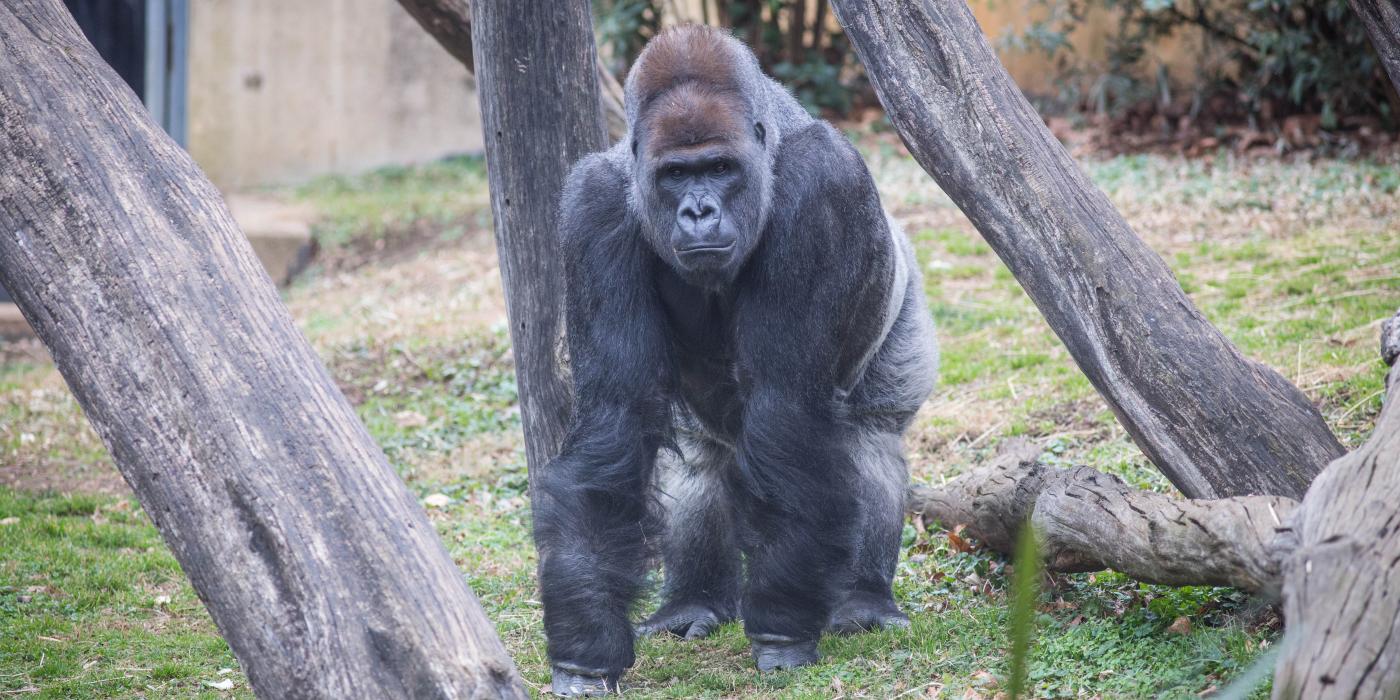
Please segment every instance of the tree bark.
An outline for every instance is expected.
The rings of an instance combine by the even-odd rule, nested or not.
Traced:
[[[14,296],[148,514],[174,553],[260,696],[308,698],[383,697],[525,697],[511,661],[433,527],[394,472],[292,320],[218,193],[189,158],[149,117],[141,103],[90,46],[58,0],[6,0],[0,8],[0,203],[0,281]]]
[[[570,168],[580,157],[608,146],[595,75],[597,62],[588,0],[560,0],[556,2],[520,2],[516,0],[474,0],[473,34],[491,199],[514,350],[531,483],[538,469],[557,453],[571,414],[571,387],[562,368],[562,263],[558,258],[556,237],[559,196]]]
[[[888,114],[913,155],[964,212],[1020,282],[1079,365],[1147,456],[1188,497],[1214,497],[1267,494],[1299,498],[1321,468],[1344,451],[1314,407],[1298,389],[1270,368],[1248,360],[1199,313],[1161,259],[1143,243],[1048,130],[1003,69],[964,0],[833,0],[833,8],[860,56]]]
[[[1011,553],[1022,522],[1031,521],[1040,538],[1040,551],[1049,570],[1069,573],[1113,569],[1145,582],[1172,585],[1223,585],[1277,596],[1281,583],[1273,544],[1298,502],[1279,496],[1250,496],[1213,500],[1183,500],[1131,488],[1116,477],[1085,467],[1058,469],[1036,461],[1043,450],[1023,440],[986,466],[958,477],[939,489],[917,486],[910,488],[909,509],[929,522],[966,526],[965,532],[996,551]]]
[[[1284,614],[1288,626],[1275,677],[1275,697],[1319,698],[1400,697],[1400,568],[1400,535],[1400,375],[1400,365],[1393,365],[1388,375],[1384,407],[1369,441],[1323,470],[1304,498],[1290,533],[1280,542]],[[1382,356],[1392,363],[1400,352],[1400,316],[1398,312],[1383,329]]]
[[[470,0],[399,0],[401,6],[432,36],[453,56],[465,65],[468,70],[475,73],[472,36]],[[597,77],[600,83],[602,107],[609,135],[614,140],[621,139],[626,132],[626,121],[621,88],[617,80],[600,61],[596,61]]]
[[[923,518],[950,526],[965,525],[964,533],[999,551],[1012,553],[1017,525],[1029,519],[1038,535],[1047,568],[1060,571],[1086,571],[1112,567],[1142,581],[1175,585],[1199,584],[1228,585],[1281,597],[1287,628],[1275,670],[1274,698],[1394,698],[1400,694],[1400,587],[1400,509],[1400,365],[1389,370],[1387,400],[1372,437],[1357,450],[1332,462],[1316,479],[1300,504],[1284,497],[1255,496],[1213,500],[1181,500],[1129,488],[1116,478],[1087,468],[1058,469],[1035,462],[1036,449],[1017,446],[994,462],[937,488],[915,487],[910,490],[909,509]],[[1400,316],[1398,312],[1382,330],[1382,357],[1391,363],[1400,355]]]
[[[1400,6],[1393,0],[1350,0],[1351,7],[1361,18],[1374,47],[1393,85],[1400,93]]]

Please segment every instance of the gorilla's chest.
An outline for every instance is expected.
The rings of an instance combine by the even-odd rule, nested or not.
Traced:
[[[695,416],[711,431],[731,437],[737,432],[743,380],[736,366],[734,308],[733,293],[701,289],[685,283],[673,275],[664,275],[659,282],[672,342],[673,356],[679,376],[680,398]]]

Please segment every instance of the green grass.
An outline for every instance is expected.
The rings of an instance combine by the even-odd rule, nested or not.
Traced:
[[[456,247],[482,246],[489,219],[482,162],[459,158],[442,163],[317,181],[290,193],[323,213],[316,233],[327,250],[355,251],[360,267],[287,292],[291,308],[392,463],[417,495],[443,494],[449,503],[428,513],[486,608],[527,682],[538,689],[548,684],[513,366],[504,329],[454,319],[450,305],[387,304],[382,298],[439,298],[442,269],[457,270]],[[1149,244],[1168,262],[1202,312],[1249,356],[1272,366],[1303,388],[1346,443],[1356,445],[1375,423],[1383,378],[1375,348],[1376,322],[1400,305],[1400,213],[1394,205],[1400,174],[1386,163],[1249,163],[1224,156],[1198,161],[1133,156],[1088,163],[1086,168]],[[245,679],[148,519],[124,496],[34,494],[34,487],[85,491],[90,480],[113,474],[105,452],[47,360],[35,353],[0,365],[0,477],[29,489],[0,488],[0,694],[57,698],[250,696]],[[937,482],[973,466],[1007,437],[1025,435],[1042,441],[1050,464],[1085,464],[1119,475],[1137,487],[1170,493],[1170,486],[1134,446],[995,254],[896,145],[877,141],[863,145],[883,193],[915,242],[943,349],[943,382],[908,437],[914,478]],[[1007,690],[1012,568],[1006,561],[932,528],[909,524],[895,593],[914,620],[912,629],[823,640],[824,661],[816,667],[761,676],[754,671],[740,626],[731,623],[707,640],[644,639],[626,681],[629,695],[643,697],[994,696]],[[1277,641],[1280,620],[1268,605],[1226,588],[1148,586],[1107,573],[1047,576],[1031,607],[1034,632],[1026,659],[1027,697],[1189,697],[1227,684]],[[494,290],[496,271],[486,264],[471,284]],[[214,691],[206,683],[233,679],[233,691]]]
[[[411,235],[416,228],[419,234],[443,241],[451,241],[462,237],[469,229],[490,226],[490,216],[484,160],[480,157],[461,156],[442,160],[427,165],[385,167],[362,176],[336,176],[319,178],[295,190],[294,196],[315,206],[320,215],[313,232],[322,247],[333,249],[355,242],[370,243],[395,235]]]
[[[129,499],[85,496],[31,496],[0,489],[0,565],[0,693],[39,698],[120,697],[227,697],[203,684],[233,678],[244,685],[235,660],[156,531]]]

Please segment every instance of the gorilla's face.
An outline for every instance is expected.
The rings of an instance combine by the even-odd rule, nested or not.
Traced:
[[[635,174],[648,219],[648,238],[658,254],[687,282],[712,288],[732,281],[757,245],[765,223],[769,185],[769,163],[764,152],[764,129],[759,125],[734,133],[734,128],[716,129],[712,119],[707,132],[716,137],[675,139],[662,119],[660,129],[639,139]],[[732,124],[741,120],[721,119]]]

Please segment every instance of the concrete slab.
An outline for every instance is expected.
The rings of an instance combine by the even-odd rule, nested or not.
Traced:
[[[314,254],[314,243],[311,233],[311,224],[315,212],[308,206],[289,203],[263,195],[237,193],[226,195],[226,200],[233,215],[276,284],[284,285],[309,262]]]

